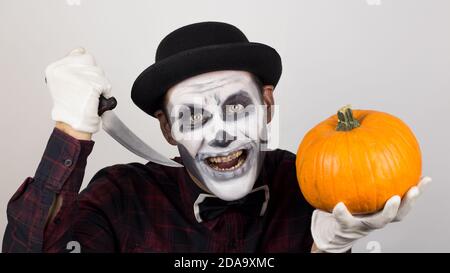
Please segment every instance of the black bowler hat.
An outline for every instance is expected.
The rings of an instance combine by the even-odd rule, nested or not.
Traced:
[[[232,25],[219,22],[202,22],[182,27],[172,32],[161,41],[156,52],[155,63],[143,71],[134,82],[131,93],[132,100],[141,109],[151,116],[160,108],[162,99],[169,88],[187,78],[204,73],[221,70],[241,70],[253,73],[263,84],[276,86],[281,75],[282,69],[281,58],[275,49],[264,44],[249,42],[245,35],[239,29]]]

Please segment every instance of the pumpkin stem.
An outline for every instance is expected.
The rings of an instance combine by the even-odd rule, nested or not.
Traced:
[[[354,117],[351,109],[351,105],[347,105],[338,110],[337,114],[338,118],[338,123],[336,129],[338,131],[349,131],[360,126],[360,123]]]

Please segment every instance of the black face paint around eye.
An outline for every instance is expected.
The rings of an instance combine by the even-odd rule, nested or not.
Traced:
[[[248,116],[250,113],[254,111],[254,107],[250,107],[255,104],[254,103],[250,96],[249,96],[246,91],[240,91],[232,95],[227,98],[222,105],[222,117],[224,121],[232,122],[244,117]]]
[[[183,105],[178,114],[178,119],[180,122],[179,130],[184,133],[190,130],[194,130],[199,128],[205,124],[213,116],[208,111],[200,107],[193,105]]]

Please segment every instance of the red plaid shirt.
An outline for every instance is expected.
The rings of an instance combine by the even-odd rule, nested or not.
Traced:
[[[79,193],[88,156],[92,150],[94,142],[77,140],[55,128],[50,138],[41,161],[34,177],[27,178],[10,200],[7,210],[8,222],[3,241],[3,252],[68,252],[67,245],[69,241],[77,241],[81,247],[81,252],[310,252],[313,241],[310,231],[310,222],[313,209],[304,199],[297,184],[295,169],[295,155],[287,151],[279,150],[267,152],[263,168],[255,186],[269,185],[270,199],[264,216],[253,216],[231,209],[214,219],[200,223],[196,221],[193,210],[193,203],[202,191],[194,183],[184,168],[165,167],[154,163],[141,164],[137,163],[115,165],[101,170],[94,176],[86,189]],[[54,219],[46,226],[47,215],[56,195],[61,195],[63,199],[62,207]]]

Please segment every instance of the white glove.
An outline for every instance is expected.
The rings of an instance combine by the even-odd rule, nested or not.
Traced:
[[[402,220],[410,211],[417,198],[423,191],[426,185],[431,182],[431,177],[423,177],[417,186],[412,186],[402,200],[396,195],[389,199],[386,203],[382,211],[370,215],[358,216],[353,216],[342,202],[337,204],[334,208],[332,214],[318,209],[314,211],[312,217],[311,230],[314,242],[319,251],[316,252],[329,252],[333,253],[346,252],[351,248],[355,241],[369,234],[371,231],[382,228],[390,223]]]
[[[98,113],[99,96],[103,94],[107,98],[111,97],[111,85],[107,79],[103,70],[96,65],[94,57],[83,48],[76,48],[70,52],[67,56],[49,65],[45,71],[47,85],[50,91],[53,100],[52,119],[55,121],[60,121],[68,124],[74,129],[81,132],[94,133],[99,130],[100,120]]]

